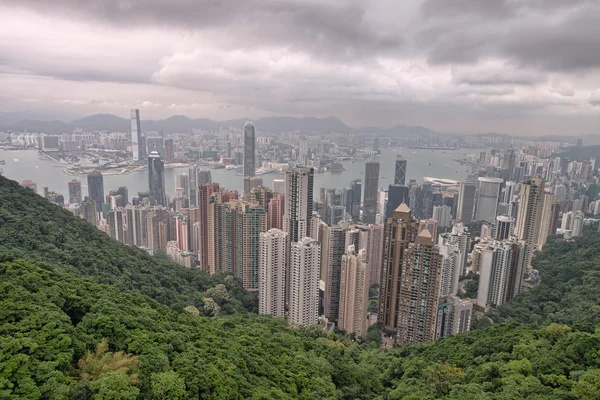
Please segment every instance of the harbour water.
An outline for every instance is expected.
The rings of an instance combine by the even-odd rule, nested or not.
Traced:
[[[407,180],[414,179],[421,184],[424,176],[460,180],[465,179],[470,170],[465,166],[459,164],[455,159],[463,159],[466,154],[473,153],[473,149],[442,150],[406,149],[385,148],[382,152],[381,156],[370,158],[380,162],[380,175],[379,186],[385,188],[394,181],[394,175],[396,154],[400,154],[407,159]],[[5,177],[18,181],[31,180],[37,183],[39,194],[44,186],[48,186],[49,190],[64,194],[66,199],[68,192],[68,182],[75,178],[82,181],[84,196],[87,192],[87,180],[85,175],[71,176],[63,172],[65,166],[47,158],[40,159],[40,154],[34,150],[12,151],[0,150],[0,160],[5,160],[5,165],[0,166]],[[365,162],[343,161],[345,171],[319,173],[315,173],[315,197],[317,197],[321,187],[339,189],[349,186],[353,179],[364,179]],[[104,175],[104,192],[115,189],[121,186],[127,186],[130,197],[148,189],[147,170],[121,175]],[[243,191],[243,177],[236,175],[239,170],[211,169],[212,180],[229,189]],[[165,175],[167,194],[172,196],[175,191],[174,175],[188,172],[187,168],[166,168]],[[278,172],[261,175],[265,187],[272,187],[272,179],[285,179]]]

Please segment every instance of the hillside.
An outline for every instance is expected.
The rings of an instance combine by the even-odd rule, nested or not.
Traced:
[[[0,176],[0,356],[0,399],[243,399],[548,399],[597,399],[600,394],[600,332],[596,320],[574,315],[572,326],[495,323],[491,327],[420,346],[411,346],[382,351],[315,328],[295,329],[279,320],[242,311],[238,282],[226,277],[212,278],[123,246],[74,216]],[[579,259],[593,257],[595,253],[583,250],[600,241],[600,235],[594,235],[591,242],[550,243],[548,257],[565,254],[558,262],[568,264],[571,260],[587,272],[578,278],[599,276],[600,264],[584,263]],[[565,264],[563,273],[542,283],[553,291],[558,283],[579,273]],[[229,310],[238,314],[212,317],[215,303],[225,310],[229,301],[237,304]],[[563,288],[563,296],[571,293],[574,288]],[[566,304],[558,301],[556,311]],[[576,295],[593,295],[586,291]]]

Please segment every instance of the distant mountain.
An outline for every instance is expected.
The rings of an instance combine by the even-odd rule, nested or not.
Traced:
[[[319,132],[328,132],[351,133],[356,132],[379,133],[392,136],[397,135],[416,134],[423,135],[436,134],[436,132],[425,127],[417,126],[398,125],[388,129],[376,127],[352,128],[336,117],[328,117],[324,118],[308,117],[299,118],[293,117],[276,116],[261,118],[253,121],[258,132],[273,133],[296,131],[304,133]],[[0,129],[17,131],[40,132],[51,134],[58,134],[71,132],[75,129],[91,132],[104,130],[109,131],[126,132],[130,130],[130,123],[129,119],[107,114],[96,114],[69,122],[26,119],[15,121],[15,116],[5,119],[1,119]],[[216,121],[204,118],[192,119],[182,115],[176,115],[160,120],[141,120],[142,130],[147,131],[163,131],[167,133],[190,133],[195,129],[211,131],[232,126],[241,127],[249,120],[245,118],[222,121]]]

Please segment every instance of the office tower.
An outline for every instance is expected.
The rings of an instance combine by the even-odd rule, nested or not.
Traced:
[[[501,167],[508,172],[508,179],[511,179],[513,175],[516,163],[516,154],[514,150],[512,149],[508,149],[504,151],[503,166]]]
[[[330,321],[337,321],[339,316],[340,284],[342,257],[346,251],[346,233],[347,229],[339,225],[335,226],[324,226],[321,241],[321,256],[320,279],[324,284],[323,313]]]
[[[544,189],[544,181],[540,178],[534,178],[522,183],[519,197],[520,199],[519,212],[516,220],[515,233],[519,240],[525,241],[526,247],[526,268],[530,270],[534,251],[542,240],[545,244],[547,233],[545,235],[541,233],[543,214],[544,198],[545,194]],[[540,235],[545,236],[541,240]]]
[[[388,189],[381,188],[378,193],[378,197],[377,214],[379,217],[381,221],[377,221],[377,223],[382,224],[383,224],[386,218],[386,214],[388,199]]]
[[[172,139],[165,139],[164,142],[164,160],[166,163],[170,163],[174,162],[175,158],[174,140]]]
[[[384,230],[383,255],[381,274],[381,278],[379,302],[378,322],[382,324],[387,333],[395,333],[397,329],[399,310],[400,288],[402,280],[402,262],[409,244],[415,240],[418,232],[418,222],[413,219],[411,211],[406,204],[402,203],[394,212],[391,218],[386,219]]]
[[[571,232],[571,236],[573,237],[577,237],[582,235],[584,214],[579,211],[574,214]]]
[[[346,210],[342,203],[342,193],[338,190],[331,189],[326,191],[326,208],[327,210],[325,220],[327,224],[332,226],[337,224],[344,219]]]
[[[439,206],[433,206],[433,218],[438,224],[442,228],[447,228],[451,226],[451,207],[444,205]]]
[[[176,189],[180,188],[183,189],[183,196],[189,203],[190,195],[190,177],[186,174],[176,174],[175,177],[175,187]]]
[[[431,235],[432,235],[432,239],[434,243],[435,244],[437,240],[437,230],[438,224],[436,220],[432,219],[427,219],[423,220],[419,220],[419,226],[418,233],[422,232],[424,230],[428,230]]]
[[[438,311],[436,333],[436,340],[456,334],[466,332],[470,330],[473,305],[471,301],[461,299],[454,295],[450,295],[440,300]]]
[[[285,193],[284,231],[288,233],[288,240],[291,242],[296,242],[311,235],[310,225],[313,207],[314,168],[310,167],[296,167],[286,172]]]
[[[100,212],[102,209],[102,205],[104,202],[104,197],[103,176],[98,170],[94,170],[88,174],[87,178],[88,188],[88,193],[90,198],[96,202],[96,211]]]
[[[255,177],[256,150],[256,143],[255,130],[254,125],[250,122],[246,122],[244,129],[244,154],[243,177]]]
[[[271,229],[266,232],[260,233],[259,248],[259,314],[271,315],[283,318],[285,317],[285,271],[287,239],[287,234],[279,229]]]
[[[198,176],[198,170],[197,165],[193,164],[188,170],[189,182],[189,200],[190,206],[197,206],[197,198]]]
[[[495,221],[502,185],[504,181],[500,178],[482,177],[478,177],[478,184],[476,214],[476,221],[482,221],[491,222]]]
[[[395,169],[394,184],[397,185],[405,185],[406,175],[407,160],[402,157],[401,155],[397,155],[395,165]]]
[[[268,210],[268,214],[267,223],[268,229],[277,229],[282,230],[285,210],[285,195],[282,193],[278,193],[269,201]]]
[[[129,204],[128,188],[125,186],[120,186],[117,190],[113,190],[109,191],[109,196],[116,196],[118,197],[118,201],[116,205],[118,207],[124,207]]]
[[[212,184],[212,182],[211,171],[207,169],[203,169],[198,171],[198,180],[197,178],[198,185],[207,184]]]
[[[391,218],[395,209],[402,203],[410,204],[409,189],[408,187],[403,185],[398,184],[394,184],[388,186],[388,195],[386,209],[385,214],[385,218]]]
[[[368,309],[369,281],[369,268],[366,259],[366,250],[362,249],[356,254],[354,246],[350,246],[342,257],[341,266],[341,279],[339,313],[338,325],[339,329],[349,335],[353,333],[358,337],[362,338],[366,337],[366,317]]]
[[[493,236],[495,240],[501,241],[507,239],[513,235],[514,229],[515,220],[513,217],[506,215],[501,215],[496,218],[496,223],[494,227],[494,232]]]
[[[274,179],[272,184],[273,186],[272,188],[274,193],[285,193],[285,180],[283,179]]]
[[[137,109],[130,109],[131,123],[131,130],[132,156],[134,162],[140,161],[146,157],[146,151],[144,142],[142,138],[141,123],[140,125],[139,110]]]
[[[77,204],[81,203],[82,199],[81,182],[75,179],[74,179],[68,183],[69,199],[69,203],[72,204]]]
[[[98,222],[96,201],[89,196],[85,196],[82,202],[80,207],[81,213],[81,217],[86,220],[92,225],[97,226],[97,222]]]
[[[350,193],[350,201],[351,201],[350,205],[346,207],[346,211],[351,215],[353,221],[358,221],[360,218],[361,196],[362,194],[362,183],[360,179],[357,179],[351,182]]]
[[[319,290],[320,245],[311,238],[306,237],[291,243],[290,266],[290,272],[289,321],[293,324],[308,326],[317,324],[318,320]]]
[[[148,174],[149,196],[151,205],[157,205],[166,206],[165,176],[164,173],[164,163],[159,153],[157,152],[152,152],[148,157]]]
[[[365,164],[365,179],[364,200],[363,221],[368,224],[376,223],[375,219],[377,210],[377,198],[379,175],[379,162],[373,161],[367,161]]]
[[[410,204],[413,205],[414,214],[417,218],[422,219],[427,219],[432,217],[433,209],[433,188],[431,183],[427,182],[420,186],[415,184],[410,187],[409,192]]]
[[[486,311],[491,307],[497,307],[521,293],[523,276],[526,263],[527,254],[525,249],[526,245],[524,241],[520,241],[514,238],[502,241],[492,241],[482,244],[481,254],[478,261],[480,276],[477,299],[476,303],[480,310]]]
[[[249,195],[252,189],[263,185],[263,181],[262,178],[254,176],[245,176],[243,177],[244,189],[244,194],[245,196]]]
[[[440,295],[442,297],[450,295],[455,295],[458,291],[458,285],[460,277],[462,273],[463,265],[463,255],[460,250],[459,243],[456,241],[445,240],[441,239],[439,246],[439,252],[442,257],[442,263]]]
[[[435,247],[431,233],[425,229],[418,234],[415,243],[410,243],[404,255],[402,265],[397,334],[397,340],[399,344],[417,344],[435,340],[439,295],[441,281],[442,257]]]
[[[459,198],[458,202],[456,219],[460,220],[462,222],[467,225],[473,221],[474,206],[475,202],[476,187],[474,183],[470,182],[460,182],[459,187]]]
[[[147,147],[147,152],[149,153],[153,151],[157,151],[160,154],[164,156],[164,145],[163,138],[161,137],[149,137],[146,139]]]

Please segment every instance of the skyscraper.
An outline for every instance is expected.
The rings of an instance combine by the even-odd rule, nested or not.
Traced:
[[[171,163],[173,162],[175,158],[174,145],[174,140],[172,139],[165,139],[164,142],[164,161],[167,163]]]
[[[494,227],[494,239],[499,240],[504,240],[508,238],[513,235],[514,230],[514,226],[515,220],[511,216],[505,215],[501,215],[496,218],[496,223]]]
[[[436,330],[436,340],[456,334],[466,332],[470,330],[473,305],[471,301],[461,299],[453,295],[449,295],[440,301],[438,312]]]
[[[415,243],[411,243],[406,250],[402,264],[402,277],[400,291],[397,336],[398,344],[417,344],[435,340],[436,334],[436,325],[441,281],[442,257],[434,246],[433,239],[430,232],[425,229],[418,234]]]
[[[102,205],[104,202],[104,198],[103,175],[98,170],[94,170],[88,174],[87,178],[88,188],[88,192],[90,199],[94,200],[96,204],[96,211],[98,212],[102,210]]]
[[[194,164],[188,169],[189,183],[189,198],[190,206],[197,206],[197,199],[198,177],[198,169],[196,164]]]
[[[407,160],[400,155],[397,155],[395,165],[395,169],[394,184],[397,185],[405,185],[406,178],[406,174]]]
[[[476,214],[476,220],[479,221],[494,222],[497,214],[498,205],[500,197],[503,180],[504,179],[488,177],[479,177],[478,180],[477,203]]]
[[[443,228],[447,228],[451,226],[451,208],[446,205],[433,206],[433,219],[437,222],[439,227]]]
[[[132,153],[133,161],[136,162],[145,158],[146,154],[145,148],[142,147],[143,143],[141,127],[138,109],[130,109],[131,123],[131,131]]]
[[[82,197],[81,182],[76,179],[74,179],[68,183],[69,197],[69,203],[74,204],[78,204],[82,202]]]
[[[164,173],[164,163],[159,153],[153,150],[148,157],[148,174],[149,196],[152,205],[157,205],[166,206],[165,176]]]
[[[571,236],[573,237],[577,237],[582,235],[584,214],[582,212],[578,211],[579,212],[576,212],[574,216],[573,221],[571,232]]]
[[[244,153],[243,176],[246,177],[255,177],[256,150],[256,145],[255,128],[252,122],[246,122],[244,129]]]
[[[440,297],[457,294],[458,290],[458,285],[460,276],[462,272],[462,260],[463,254],[461,254],[458,242],[443,239],[439,245],[439,252],[442,256],[442,267],[441,280]]]
[[[180,188],[183,189],[184,196],[187,201],[189,202],[190,198],[190,176],[186,174],[176,174],[175,177],[175,187],[176,189]]]
[[[475,200],[476,187],[474,183],[470,182],[460,182],[459,187],[459,197],[457,209],[457,214],[456,218],[462,222],[467,225],[473,221],[473,217]]]
[[[289,321],[293,324],[308,326],[318,324],[319,284],[320,245],[308,236],[299,241],[291,243],[290,266],[290,291],[289,302],[290,306],[289,317]]]
[[[519,240],[525,241],[526,263],[526,268],[530,270],[534,251],[539,242],[539,238],[541,234],[544,200],[544,181],[540,178],[534,178],[522,183],[520,194],[519,211],[515,228],[515,234]],[[545,234],[547,238],[547,231]]]
[[[346,207],[346,211],[351,215],[353,221],[358,221],[360,218],[360,213],[362,190],[362,183],[360,179],[357,179],[351,182],[350,195],[350,201],[351,199],[350,205]]]
[[[400,204],[405,203],[410,206],[409,187],[399,184],[394,184],[388,186],[388,196],[385,214],[385,219],[392,217],[394,211]]]
[[[346,229],[339,225],[334,226],[325,226],[322,233],[321,244],[321,255],[320,278],[325,284],[323,303],[324,315],[329,319],[333,321],[337,321],[339,316],[340,284],[342,257],[346,251]]]
[[[276,193],[272,199],[270,199],[268,206],[268,217],[267,222],[269,230],[274,228],[282,230],[285,210],[285,195],[282,193]]]
[[[369,161],[365,163],[365,181],[364,198],[363,221],[368,224],[372,224],[376,222],[377,204],[377,198],[379,175],[379,162],[373,161]]]
[[[379,301],[378,322],[384,326],[384,330],[388,333],[395,333],[397,329],[399,311],[400,289],[402,278],[402,262],[409,244],[415,240],[418,232],[418,222],[413,219],[411,211],[404,202],[394,212],[393,217],[386,219],[384,230],[383,257]]]
[[[369,268],[366,259],[366,249],[361,249],[357,254],[353,246],[349,246],[342,258],[341,263],[341,279],[338,327],[347,334],[354,334],[358,337],[366,337],[366,316],[368,309],[369,281]]]
[[[286,172],[285,187],[285,199],[284,230],[288,235],[289,242],[296,242],[305,237],[309,237],[311,233],[310,225],[313,208],[314,169],[311,167],[296,167]]]
[[[285,317],[285,271],[287,239],[287,234],[279,229],[270,229],[269,231],[260,233],[259,252],[259,313],[281,317]]]

